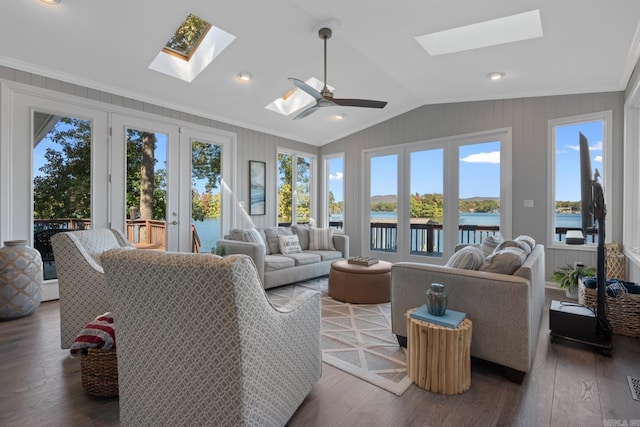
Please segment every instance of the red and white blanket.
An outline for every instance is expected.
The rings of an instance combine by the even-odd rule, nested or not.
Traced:
[[[92,322],[88,324],[80,332],[70,348],[71,357],[76,357],[81,350],[88,348],[97,348],[107,350],[116,348],[114,319],[111,313],[107,312],[97,318]]]

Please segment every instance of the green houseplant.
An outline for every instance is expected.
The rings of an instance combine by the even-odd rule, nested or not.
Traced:
[[[576,265],[574,266],[567,264],[567,266],[561,268],[553,273],[553,279],[558,283],[559,287],[565,289],[567,298],[577,299],[577,292],[579,280],[580,277],[594,276],[596,272],[595,268],[591,267],[586,267],[583,265]]]

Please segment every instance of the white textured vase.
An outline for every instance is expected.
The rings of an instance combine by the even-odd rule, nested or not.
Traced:
[[[0,320],[6,320],[31,315],[40,304],[43,278],[43,269],[41,255],[37,250],[28,246],[26,240],[4,241],[4,247],[0,248]]]

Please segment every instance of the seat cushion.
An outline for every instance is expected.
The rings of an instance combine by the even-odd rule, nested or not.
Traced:
[[[265,255],[265,267],[264,271],[266,272],[279,270],[287,268],[291,268],[295,266],[295,260],[289,256],[284,256],[279,254],[275,255],[274,254],[270,255]]]
[[[320,255],[308,252],[302,252],[300,253],[294,253],[283,255],[294,260],[296,266],[308,265],[309,264],[320,263],[321,259]]]
[[[314,250],[312,251],[310,250],[305,252],[316,254],[320,256],[322,261],[326,261],[339,259],[342,258],[342,254],[340,251],[324,250]]]

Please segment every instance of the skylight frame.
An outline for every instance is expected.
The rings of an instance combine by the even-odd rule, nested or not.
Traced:
[[[450,29],[415,37],[416,41],[432,56],[442,55],[493,46],[543,37],[541,18],[539,8],[530,11]]]
[[[160,51],[148,67],[153,70],[187,82],[191,82],[223,51],[235,40],[235,36],[219,28],[210,23],[211,27],[206,32],[188,60],[184,60],[183,55],[178,55],[173,52],[168,52],[162,49]]]
[[[162,51],[168,54],[176,56],[186,61],[189,61],[203,41],[212,27],[212,24],[196,15],[192,14],[189,14],[174,33],[172,36],[162,49]],[[201,33],[194,44],[190,46],[189,50],[185,53],[169,46],[172,40],[176,35],[182,26],[188,21],[190,17],[193,17],[204,23],[204,27],[201,31]]]
[[[307,108],[315,104],[316,100],[312,96],[296,87],[295,87],[282,95],[266,106],[264,108],[275,112],[279,114],[287,116]],[[305,83],[319,91],[321,91],[325,83],[314,77],[310,77]],[[327,86],[330,91],[334,91],[333,86]]]

